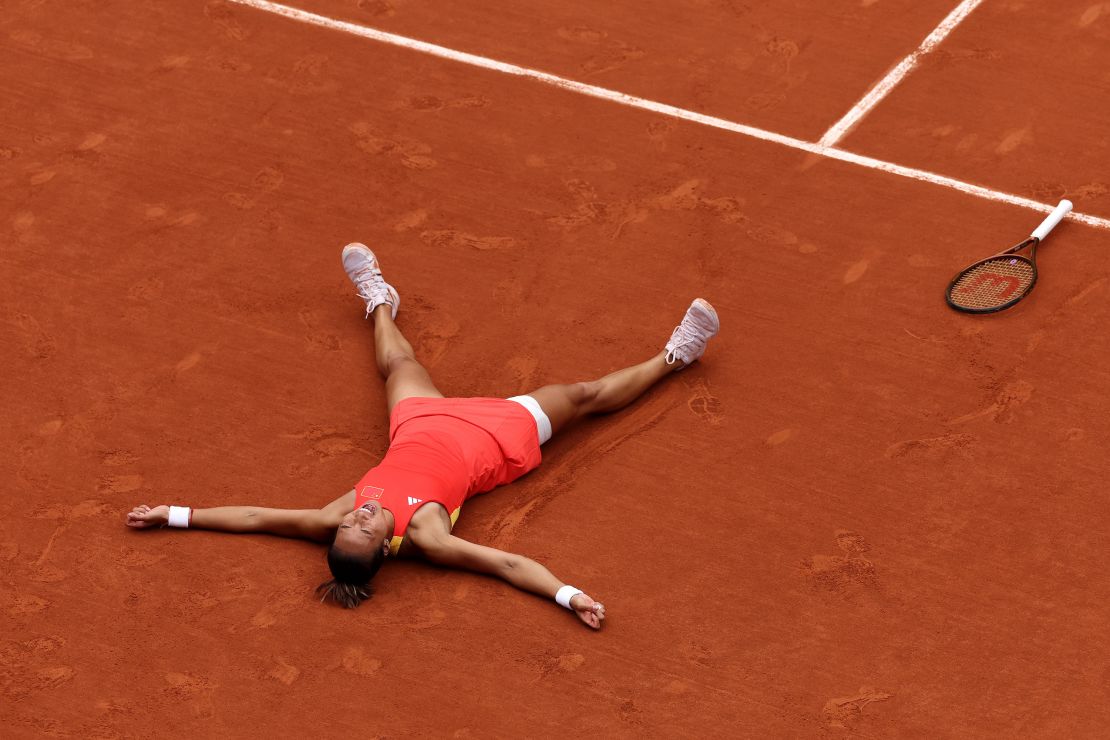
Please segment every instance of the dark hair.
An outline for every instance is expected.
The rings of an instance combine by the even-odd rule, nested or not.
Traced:
[[[327,561],[334,579],[319,585],[315,590],[319,596],[322,592],[321,601],[331,598],[345,608],[354,608],[373,594],[370,582],[386,558],[381,548],[375,548],[371,553],[353,553],[337,548],[333,540],[327,554]]]

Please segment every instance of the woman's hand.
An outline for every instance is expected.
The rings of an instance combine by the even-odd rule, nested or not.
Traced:
[[[584,593],[573,595],[570,601],[572,607],[579,619],[592,628],[599,629],[603,620],[605,619],[605,607],[599,602],[595,601],[590,597]]]
[[[163,505],[152,508],[145,504],[135,507],[132,511],[128,513],[126,522],[127,526],[139,529],[164,526],[168,523],[169,510],[169,506]]]

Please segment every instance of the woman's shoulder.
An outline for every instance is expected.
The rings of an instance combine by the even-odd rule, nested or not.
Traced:
[[[428,502],[414,512],[405,533],[405,543],[409,550],[422,550],[432,546],[441,541],[444,535],[449,535],[451,530],[451,520],[445,507],[437,502]]]

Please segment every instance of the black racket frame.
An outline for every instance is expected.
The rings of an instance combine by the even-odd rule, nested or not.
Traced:
[[[1038,273],[1035,261],[1036,246],[1041,242],[1035,237],[1029,237],[1013,247],[1005,251],[980,260],[960,270],[950,282],[945,293],[946,302],[953,309],[964,313],[979,314],[986,314],[998,312],[1009,308],[1019,302],[1031,293],[1037,283]],[[996,307],[980,309],[974,309],[956,305],[952,299],[953,288],[962,276],[976,267],[1007,255],[1012,255],[1026,262],[1031,266],[1033,273],[1033,278],[1030,284],[1020,295],[1008,302]],[[1031,245],[1029,257],[1014,254]]]

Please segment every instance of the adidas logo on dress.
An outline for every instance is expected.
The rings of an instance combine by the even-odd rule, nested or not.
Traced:
[[[422,503],[422,499],[416,498],[410,496],[407,497],[408,505],[412,506],[416,504]]]

